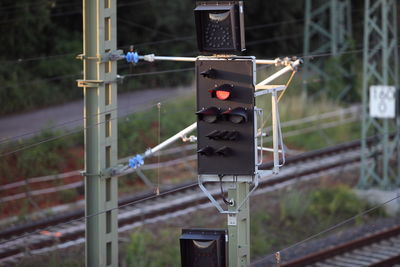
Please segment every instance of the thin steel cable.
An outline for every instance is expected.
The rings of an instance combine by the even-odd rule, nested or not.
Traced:
[[[52,126],[51,127],[47,127],[42,129],[24,133],[22,134],[11,137],[4,138],[0,140],[0,145],[6,143],[13,141],[14,141],[23,137],[39,133],[53,130],[72,123],[79,122],[89,117],[85,117],[69,121]],[[94,116],[102,115],[116,110],[119,108],[115,108],[107,111],[97,113],[92,115],[91,117],[96,117]],[[124,109],[123,109],[121,110],[126,110]]]
[[[45,59],[51,59],[65,57],[70,56],[74,56],[78,54],[79,53],[67,53],[63,54],[54,55],[42,56],[38,56],[26,58],[22,58],[10,60],[6,60],[0,61],[0,63],[20,63],[24,62],[35,61]]]
[[[161,102],[160,102],[158,103],[157,104],[157,110],[158,120],[157,135],[157,140],[159,145],[161,142]],[[156,194],[159,195],[160,193],[160,153],[157,153],[157,181]]]
[[[123,76],[126,77],[133,77],[150,75],[154,74],[158,74],[176,72],[192,70],[194,70],[194,68],[184,68],[182,69],[168,70],[151,72],[134,74],[128,74]],[[340,53],[332,54],[334,53],[324,53],[313,55],[309,55],[304,57],[314,58],[312,57],[322,57],[335,55],[336,56],[344,54],[350,54],[359,53],[363,52],[363,49],[356,49],[358,50],[354,50],[344,51]],[[47,142],[46,140],[40,142],[35,145],[35,144],[30,145],[25,148],[18,149],[14,151],[9,152],[11,153],[0,154],[0,158],[1,157],[15,153],[28,148],[36,146],[37,144],[41,144]],[[52,141],[57,139],[59,138],[51,138],[51,139],[47,141]],[[62,137],[67,136],[74,133],[69,133],[71,134],[62,135]]]
[[[49,14],[49,17],[56,17],[73,15],[80,14],[82,13],[82,9],[80,9],[78,10],[64,12]],[[154,0],[144,0],[142,1],[137,1],[132,3],[128,3],[122,4],[117,5],[117,9],[119,7],[134,6],[140,4],[141,4],[152,1]],[[4,21],[0,21],[0,24],[6,24],[10,22],[14,22],[23,20],[27,19],[24,17],[23,17],[16,19],[12,19]]]
[[[58,136],[57,136],[42,140],[38,142],[15,149],[2,154],[0,154],[0,158],[3,157],[11,155],[16,153],[30,148],[35,147],[44,143],[50,142],[59,139],[75,134],[76,134],[87,129],[106,123],[106,121],[102,121],[93,125],[79,129],[71,130],[65,133]],[[126,117],[126,115],[121,115],[121,116],[111,119],[111,121],[120,119],[124,117]]]
[[[377,205],[356,215],[349,218],[330,227],[320,232],[300,241],[293,244],[277,252],[281,253],[309,241],[324,234],[336,229],[343,225],[369,213],[377,209],[382,207],[391,202],[400,198],[400,195],[399,195],[395,197]],[[276,254],[274,253],[266,256],[252,263],[252,264],[256,264],[260,263],[272,255]]]
[[[72,56],[78,54],[78,52],[74,53],[62,54],[57,55],[41,56],[37,56],[29,58],[21,58],[12,60],[8,60],[0,61],[2,63],[18,63],[30,61],[34,61],[38,60],[56,58],[68,56]],[[172,39],[168,39],[157,41],[146,42],[142,43],[134,44],[135,47],[147,45],[161,44],[165,43],[178,41],[195,39],[195,35],[192,36],[176,37]],[[303,21],[303,19],[298,20],[291,20],[278,22],[274,23],[262,24],[246,27],[246,30],[250,30],[264,28],[284,24],[294,23],[296,22]],[[130,21],[124,19],[118,18],[122,22],[134,25],[138,27],[145,27],[153,31],[158,32],[157,30],[153,29],[137,23]],[[124,46],[120,48],[129,48],[129,46]],[[269,40],[271,39],[265,39],[262,41]],[[250,43],[246,45],[251,45]],[[167,34],[171,36],[173,35]],[[288,36],[285,37],[288,38]],[[282,39],[277,39],[280,40]]]
[[[138,23],[128,20],[118,17],[118,21],[119,21],[127,25],[135,27],[144,29],[152,32],[161,34],[165,36],[170,37],[176,38],[178,36],[172,35],[172,34],[161,31],[155,29]]]
[[[79,53],[77,52],[75,53],[70,53],[54,55],[44,56],[38,56],[27,58],[22,58],[10,60],[6,60],[0,61],[2,63],[17,63],[47,59],[58,58],[68,56],[73,56]],[[157,41],[135,44],[135,47],[139,46],[159,44],[170,42],[186,40],[190,40],[195,38],[195,36],[187,36],[183,37],[176,37],[172,39],[169,39]],[[263,28],[283,24],[294,23],[302,20],[293,20],[291,21],[285,21],[273,23],[265,24],[261,24],[247,27],[245,28],[249,30]],[[133,26],[145,28],[155,32],[159,32],[159,31],[143,25],[130,21],[124,19],[118,18],[118,20],[124,23],[133,25]],[[165,33],[161,33],[163,34],[174,37],[173,35]],[[129,48],[129,46],[125,46],[124,48]]]
[[[292,81],[297,71],[295,70],[293,70],[291,75],[285,86],[285,88],[281,93],[278,98],[277,100],[278,104],[279,102],[284,95],[286,91],[286,90]]]
[[[304,21],[304,19],[299,19],[297,20],[289,20],[278,22],[264,24],[260,24],[246,27],[246,30],[251,30],[255,29],[266,28],[274,26],[286,24],[290,24]],[[59,55],[43,56],[39,56],[31,58],[25,59],[20,59],[5,61],[0,61],[2,62],[6,62],[15,63],[27,61],[45,59],[55,57],[59,57],[73,55],[78,54],[76,53],[70,54]],[[180,37],[172,39],[160,40],[162,41],[147,42],[140,44],[136,44],[135,46],[151,45],[156,44],[167,43],[167,42],[183,40],[193,39],[196,37],[194,36],[187,36],[185,37]],[[146,0],[144,1],[138,1],[133,3],[125,4],[121,4],[116,7],[122,7],[128,5],[134,5],[152,0]],[[283,39],[290,39],[288,35]],[[354,13],[358,12],[357,10],[353,10]],[[269,39],[264,39],[264,41],[271,40]],[[129,48],[129,46],[125,46],[127,47],[121,47],[124,48]],[[283,37],[278,37],[281,38]],[[277,39],[280,40],[282,39]]]
[[[78,73],[76,74],[72,74],[56,76],[48,78],[39,79],[31,80],[33,81],[18,83],[13,85],[9,85],[2,88],[4,89],[8,89],[7,88],[11,89],[11,88],[20,86],[29,85],[33,83],[37,83],[45,81],[47,81],[62,80],[71,78],[76,77],[77,77],[82,74]]]
[[[29,181],[32,180],[38,179],[46,177],[46,180],[54,179],[57,176],[63,176],[63,175],[71,173],[72,172],[67,172],[69,173],[64,173],[47,176],[41,177],[29,178],[28,180],[28,184],[35,183],[35,181]],[[10,185],[16,184],[14,183],[10,183],[12,184],[8,184],[2,185],[8,188],[13,188],[14,188],[21,185],[12,186],[10,187]],[[147,164],[148,168],[151,169],[155,169],[158,167],[153,164]],[[320,117],[316,118],[313,118],[311,122],[314,122],[317,120],[320,120]],[[302,130],[312,130],[313,127],[309,127],[311,128],[306,128]],[[133,156],[129,156],[129,157],[125,158],[125,162],[127,162],[129,158]],[[292,122],[301,121],[304,119],[298,119],[300,120],[289,121]],[[79,170],[74,170],[76,171],[71,171],[74,173],[79,173]],[[303,121],[302,124],[310,122],[311,121]],[[174,151],[177,149],[175,148],[172,149],[168,149],[172,151]],[[166,164],[168,165],[162,165],[165,167],[171,165]],[[120,164],[124,161],[120,159]],[[0,190],[7,190],[5,189],[7,188],[3,189],[0,188]],[[143,170],[148,169],[142,167]],[[332,118],[330,115],[329,117],[325,117],[328,118]],[[288,134],[292,133],[289,130]],[[168,150],[167,148],[165,152],[169,151]],[[294,130],[295,133],[298,130]],[[296,135],[298,134],[302,134],[300,133],[296,133]],[[192,145],[188,145],[189,148]],[[172,153],[176,153],[178,152],[170,152]],[[169,156],[169,153],[165,154]],[[47,178],[51,176],[53,178]],[[291,124],[294,125],[299,125],[297,124]],[[329,111],[328,113],[324,113],[326,114],[330,113]],[[160,152],[161,156],[162,152]]]
[[[28,7],[31,7],[45,5],[49,5],[49,3],[47,2],[42,2],[40,3],[32,3],[20,5],[10,5],[0,8],[0,12],[5,11],[3,10],[21,9]],[[53,8],[61,7],[77,5],[79,5],[79,3],[73,3],[65,4],[69,1],[65,1],[65,3],[62,2],[57,2],[55,7]],[[2,13],[2,15],[7,14],[7,13]],[[8,13],[9,15],[10,13],[10,12]]]
[[[54,126],[39,130],[23,133],[23,134],[10,137],[3,139],[0,140],[0,144],[2,144],[7,143],[20,138],[26,136],[41,132],[42,130],[49,131],[70,124],[84,120],[87,117],[82,118],[58,124]],[[143,73],[131,74],[121,75],[124,77],[134,77],[151,75],[167,73],[194,70],[194,68],[184,68],[182,69],[167,70],[161,71],[149,72]],[[92,115],[94,116],[101,115],[105,113],[108,113],[109,111],[105,112],[103,112]],[[120,111],[124,111],[127,109],[123,109]],[[0,155],[0,157],[2,156],[4,155]]]
[[[184,68],[178,69],[166,70],[150,72],[141,73],[133,74],[129,74],[121,75],[125,78],[126,77],[148,76],[146,75],[162,74],[167,73],[180,72],[193,70],[196,69],[192,67],[190,68]]]
[[[4,138],[0,140],[0,144],[6,143],[21,138],[25,136],[31,135],[42,132],[43,131],[49,131],[70,124],[84,120],[87,117],[83,117],[75,120],[73,120],[59,124],[49,127],[42,129],[24,133],[22,134],[11,137]],[[159,72],[147,72],[143,73],[135,74],[135,76],[142,76],[155,74],[159,74]],[[92,116],[94,116],[101,115],[109,112],[104,111],[104,112],[97,113]],[[127,108],[125,109],[120,110],[124,112]],[[167,70],[167,72],[171,72],[171,70]],[[54,79],[58,77],[55,77],[54,77],[50,79]],[[123,77],[127,77],[124,74]],[[111,110],[109,111],[114,111],[115,109]],[[129,73],[127,76],[130,77]],[[78,75],[74,75],[72,76],[76,76]],[[162,72],[160,72],[160,73],[164,73]]]
[[[40,229],[18,236],[11,239],[0,242],[0,245],[9,242],[35,234],[39,233],[41,231],[48,230],[57,227],[69,224],[73,222],[79,221],[84,219],[88,219],[105,213],[111,211],[116,210],[136,204],[145,201],[155,198],[163,196],[170,193],[174,193],[183,190],[188,189],[194,185],[190,184],[176,189],[172,191],[159,193],[159,195],[155,194],[151,196],[138,200],[133,201],[128,203],[114,208],[101,211],[97,213],[85,216],[75,219],[64,222],[51,226]],[[319,233],[309,237],[292,245],[285,248],[279,251],[280,253],[310,240],[316,237],[333,230],[359,217],[367,214],[395,200],[400,198],[400,195],[395,197],[377,205],[350,218],[343,221]],[[277,253],[273,253],[266,256],[252,263],[253,264],[257,264],[261,262],[272,255],[274,255]]]
[[[253,30],[258,29],[271,27],[286,24],[293,24],[299,22],[305,21],[305,19],[299,19],[295,20],[290,20],[278,22],[263,24],[262,24],[251,26],[246,27],[246,30]]]
[[[291,83],[297,71],[295,70],[293,71],[292,72],[290,78],[288,80],[285,85],[285,88],[279,96],[277,100],[278,103],[283,96],[286,90]],[[263,122],[262,126],[259,131],[261,134],[261,130],[264,129],[271,118],[271,112],[272,114],[271,110],[266,117],[268,118]]]
[[[35,230],[31,232],[21,235],[14,237],[14,238],[3,241],[0,242],[0,245],[17,240],[18,239],[30,236],[41,232],[42,231],[49,230],[55,227],[59,227],[65,225],[82,220],[87,219],[103,214],[107,213],[107,212],[116,210],[133,205],[146,201],[169,194],[181,191],[192,187],[194,185],[190,184],[176,189],[171,191],[163,192],[162,191],[159,195],[155,194],[151,196],[141,199],[133,201],[117,207],[98,212],[98,213],[80,217],[80,218],[70,220],[66,222],[59,223],[55,225],[46,227],[41,229]]]

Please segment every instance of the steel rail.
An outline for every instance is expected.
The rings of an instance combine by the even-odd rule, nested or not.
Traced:
[[[60,224],[76,219],[83,218],[84,212],[83,209],[50,218],[27,224],[11,227],[0,232],[0,240],[7,240],[25,233],[38,231],[38,229],[42,229]],[[313,167],[290,173],[261,181],[259,187],[262,188],[273,186],[300,177],[342,166],[359,162],[360,156],[357,152],[357,156],[347,159],[342,159],[333,163],[319,164]],[[355,141],[315,151],[304,153],[300,155],[287,158],[287,165],[294,164],[318,158],[326,157],[332,154],[336,154],[348,150],[357,150],[360,146],[360,140]],[[155,210],[141,214],[126,217],[119,220],[119,227],[149,218],[167,214],[171,212],[186,208],[194,203],[188,203],[183,202],[179,204],[168,207],[161,210]],[[181,192],[180,187],[185,189],[181,191],[185,191],[198,189],[198,182],[190,182],[176,186],[161,191],[161,195],[165,197]],[[154,196],[154,192],[146,192],[135,196],[122,199],[119,202],[119,208],[134,202],[139,202],[140,200],[150,198]],[[68,232],[64,234],[57,239],[58,243],[67,242],[75,239],[79,236],[84,236],[84,227],[78,231]],[[14,248],[7,248],[6,251],[0,251],[0,259],[11,257],[17,253],[21,252],[21,248],[16,247]],[[27,246],[31,249],[37,249],[49,246],[49,242],[54,244],[54,240],[52,242],[48,241],[39,241],[33,246]],[[202,198],[197,199],[195,203],[200,204],[208,202],[207,196],[202,195]],[[270,168],[273,163],[268,163],[261,166],[265,168]],[[377,138],[370,138],[370,144],[374,142]],[[219,197],[219,192],[214,192],[215,197]],[[156,200],[159,198],[153,198]]]
[[[322,262],[326,260],[345,253],[348,253],[357,249],[360,249],[380,242],[400,235],[400,226],[396,226],[384,231],[380,231],[374,234],[344,243],[334,247],[316,252],[306,256],[291,261],[286,263],[281,264],[281,267],[298,267],[307,266],[319,263],[324,263]],[[395,255],[369,265],[367,266],[391,266],[396,263],[400,263],[400,249],[397,256]],[[376,249],[376,253],[379,253],[378,249]]]

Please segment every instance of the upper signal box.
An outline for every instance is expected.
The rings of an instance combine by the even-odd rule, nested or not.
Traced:
[[[195,15],[195,20],[197,35],[198,49],[202,52],[210,52],[218,54],[230,53],[244,51],[245,47],[244,29],[243,2],[241,1],[213,1],[211,2],[196,2],[196,7],[194,11]]]

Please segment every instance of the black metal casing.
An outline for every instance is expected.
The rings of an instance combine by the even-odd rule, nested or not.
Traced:
[[[227,267],[227,244],[226,237],[228,233],[226,229],[182,229],[182,234],[180,238],[181,260],[181,267]]]
[[[223,175],[255,175],[255,138],[254,127],[255,123],[254,112],[255,99],[254,94],[255,88],[253,79],[254,61],[253,57],[242,57],[238,58],[227,58],[221,59],[199,58],[196,62],[197,109],[198,174]],[[214,90],[220,88],[225,91],[228,85],[231,96],[225,100],[221,100],[215,97]],[[231,121],[229,114],[234,114],[237,109],[246,118],[240,123],[235,123]],[[203,116],[211,112],[218,112],[218,117],[215,122],[211,122]],[[212,78],[204,76],[207,71],[213,73]],[[219,138],[213,138],[214,134]]]
[[[196,2],[196,7],[194,11],[198,46],[199,51],[204,52],[210,52],[218,54],[240,52],[245,50],[244,18],[243,11],[243,1],[202,1],[200,2]]]

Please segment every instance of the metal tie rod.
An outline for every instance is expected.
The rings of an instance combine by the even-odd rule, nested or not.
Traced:
[[[149,55],[139,56],[139,60],[142,60],[150,62],[159,61],[174,61],[191,62],[195,62],[197,59],[197,57],[183,57],[163,56],[157,56],[153,54],[147,54]],[[280,60],[282,59],[276,58],[278,59],[271,60],[259,59],[261,60],[256,60],[256,64],[265,65],[265,64],[274,65],[272,64],[279,65],[284,64],[285,61]]]

